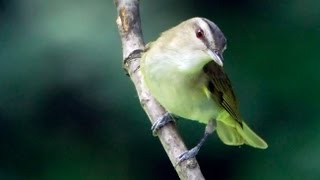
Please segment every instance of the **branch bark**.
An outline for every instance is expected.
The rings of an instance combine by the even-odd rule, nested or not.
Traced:
[[[142,34],[139,11],[139,0],[116,0],[115,2],[118,12],[117,23],[122,43],[123,51],[123,65],[125,70],[126,70],[134,84],[138,94],[141,105],[147,114],[152,124],[167,112],[164,109],[149,93],[144,83],[139,69],[140,61],[140,57],[132,56],[132,52],[142,50],[144,49],[144,44]],[[178,156],[187,150],[187,149],[181,137],[177,131],[174,125],[170,123],[158,131],[158,136],[160,141],[176,171],[180,179],[185,180],[199,180],[204,179],[196,159],[191,159],[181,163],[182,164],[176,166]]]

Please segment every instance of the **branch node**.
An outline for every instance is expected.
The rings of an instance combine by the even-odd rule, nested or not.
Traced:
[[[129,30],[129,26],[130,28],[129,24],[128,15],[126,14],[128,14],[126,9],[125,7],[121,7],[119,11],[119,15],[121,20],[122,27],[124,32],[128,32]]]
[[[140,101],[141,106],[143,107],[147,106],[145,105],[151,100],[148,98],[142,98]]]

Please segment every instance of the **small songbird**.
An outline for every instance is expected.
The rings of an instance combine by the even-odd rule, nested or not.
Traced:
[[[203,143],[215,129],[222,142],[228,145],[239,145],[246,144],[256,148],[265,149],[268,147],[267,143],[250,129],[243,120],[240,114],[236,99],[229,79],[223,69],[223,59],[222,55],[226,47],[226,38],[217,25],[205,18],[196,17],[185,21],[170,29],[162,33],[160,37],[155,41],[148,44],[145,49],[142,55],[141,66],[141,70],[145,83],[151,94],[169,113],[161,118],[152,126],[155,131],[168,122],[171,114],[206,124],[204,136],[197,146],[182,154],[178,158],[179,162],[195,157]]]

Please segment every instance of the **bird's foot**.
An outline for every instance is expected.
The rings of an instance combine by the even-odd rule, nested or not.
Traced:
[[[158,135],[157,134],[157,131],[164,126],[170,122],[174,122],[174,120],[170,114],[170,113],[167,112],[154,123],[151,128],[152,131],[154,136]]]
[[[185,152],[180,155],[179,154],[177,165],[178,165],[182,162],[189,159],[194,158],[198,153],[200,149],[200,146],[195,146],[194,148],[190,149],[191,150]]]
[[[193,148],[188,151],[187,151],[183,153],[178,157],[178,161],[176,165],[176,166],[180,164],[180,163],[184,161],[195,157],[198,153],[200,149],[210,134],[212,134],[215,129],[215,122],[212,120],[210,120],[207,125],[205,131],[204,135],[201,139],[199,143]]]

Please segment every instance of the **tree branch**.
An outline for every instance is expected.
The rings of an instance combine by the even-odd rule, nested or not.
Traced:
[[[117,23],[122,43],[123,50],[124,68],[126,70],[134,84],[138,94],[140,102],[148,116],[152,124],[158,119],[163,116],[166,112],[149,93],[144,83],[139,68],[141,57],[138,57],[136,53],[144,49],[144,43],[142,38],[142,34],[139,11],[139,0],[116,0],[117,11],[118,11]],[[182,164],[176,166],[178,156],[187,150],[187,149],[176,129],[174,125],[170,123],[158,131],[158,136],[164,148],[180,179],[187,180],[199,180],[204,179],[199,166],[195,159],[191,159],[181,163]]]

